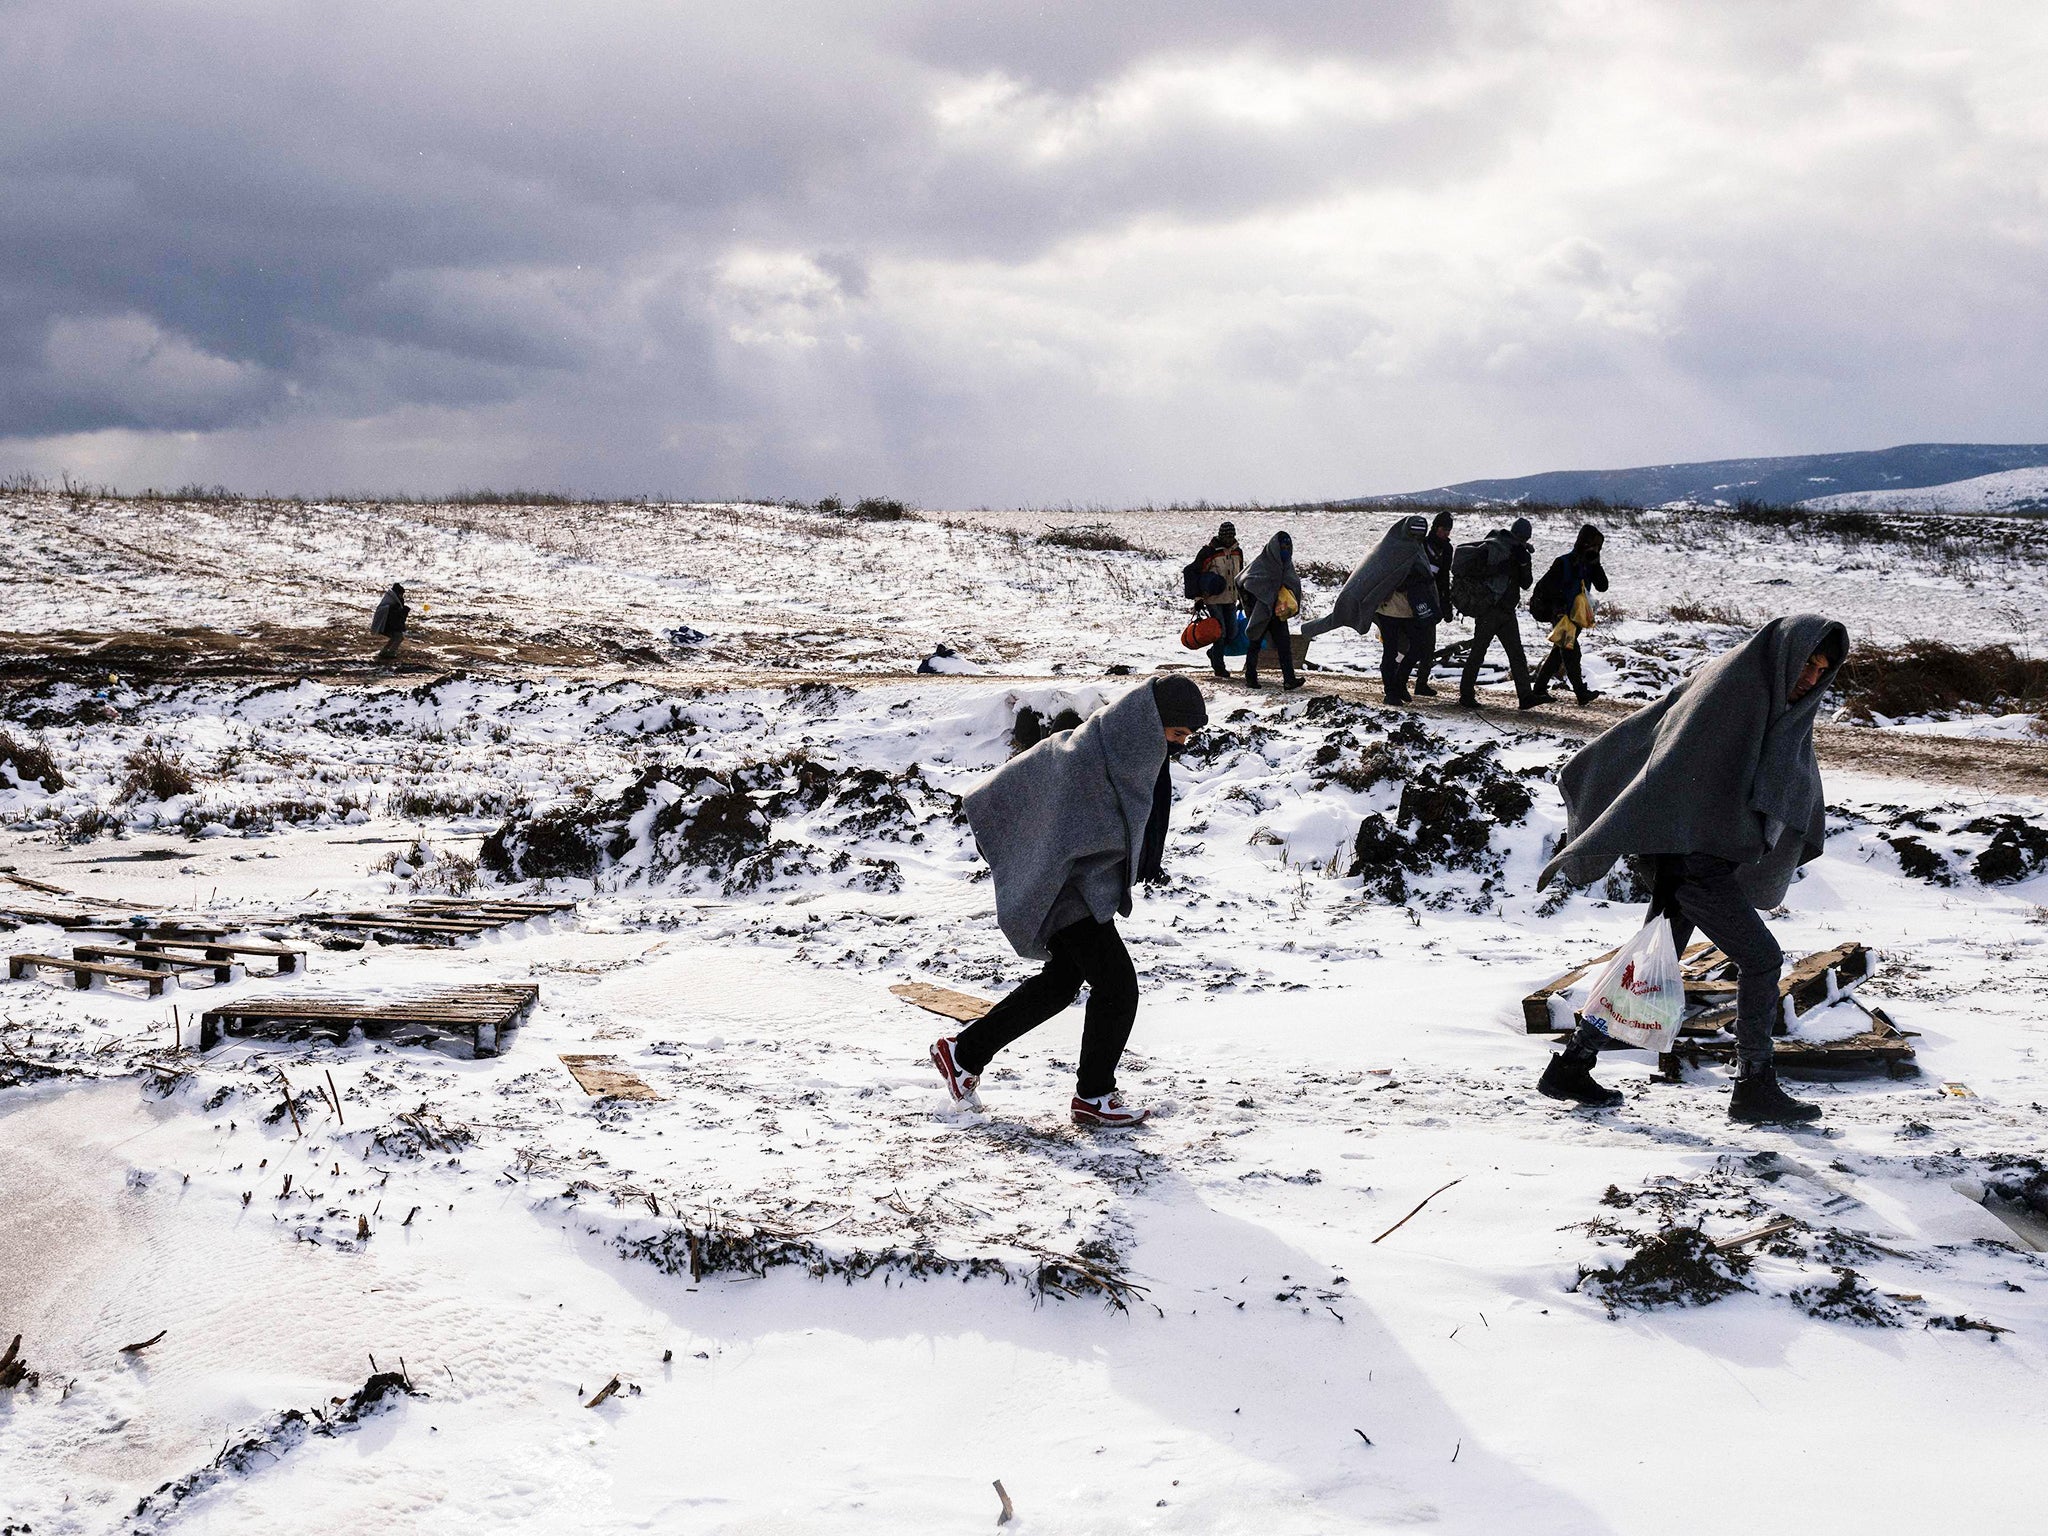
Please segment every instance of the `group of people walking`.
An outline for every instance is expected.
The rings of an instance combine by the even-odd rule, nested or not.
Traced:
[[[1798,868],[1823,852],[1826,804],[1812,734],[1824,694],[1849,654],[1846,629],[1817,615],[1775,620],[1579,750],[1558,778],[1567,811],[1567,836],[1539,876],[1538,890],[1561,874],[1581,885],[1601,879],[1618,859],[1633,859],[1653,877],[1648,921],[1669,921],[1678,953],[1696,929],[1737,966],[1737,1067],[1728,1113],[1744,1123],[1811,1121],[1821,1111],[1784,1093],[1771,1064],[1783,953],[1759,913],[1780,905]],[[1089,991],[1071,1117],[1083,1127],[1130,1127],[1147,1115],[1120,1095],[1115,1073],[1138,1012],[1139,983],[1115,921],[1131,912],[1134,886],[1161,877],[1172,796],[1171,761],[1208,719],[1201,688],[1178,674],[1138,685],[1073,730],[1054,734],[1012,758],[964,800],[969,825],[993,876],[997,921],[1016,953],[1044,967],[956,1035],[934,1041],[929,1054],[954,1102],[976,1105],[979,1078],[999,1052]],[[1410,612],[1388,616],[1419,631],[1440,570],[1422,565],[1434,530],[1410,518],[1358,569],[1322,629],[1353,622],[1381,590],[1405,595]],[[1591,621],[1580,600],[1605,586],[1596,533],[1552,566],[1550,595],[1572,626],[1546,659],[1584,692],[1570,641]],[[1591,1076],[1606,1035],[1590,1020],[1551,1058],[1536,1086],[1543,1096],[1596,1110],[1619,1106],[1624,1097]],[[1526,524],[1504,531],[1502,568],[1527,588]],[[1270,585],[1253,595],[1267,625],[1284,625]],[[1424,650],[1419,640],[1390,643],[1390,671]],[[1282,549],[1267,574],[1291,577],[1291,550]]]
[[[1381,641],[1380,673],[1387,703],[1403,704],[1438,693],[1429,681],[1437,658],[1438,627],[1460,612],[1474,624],[1459,676],[1458,704],[1478,709],[1477,677],[1497,640],[1506,658],[1520,709],[1531,709],[1551,699],[1551,684],[1564,679],[1581,706],[1599,695],[1584,680],[1579,637],[1595,624],[1595,597],[1610,585],[1602,560],[1604,534],[1592,523],[1582,526],[1571,550],[1554,558],[1540,581],[1533,581],[1532,525],[1523,517],[1468,544],[1454,544],[1455,513],[1443,509],[1430,520],[1416,514],[1399,519],[1351,573],[1326,615],[1300,624],[1298,648],[1287,625],[1303,608],[1291,534],[1277,531],[1248,567],[1233,522],[1224,522],[1187,567],[1187,592],[1217,634],[1207,653],[1215,677],[1228,679],[1226,659],[1242,636],[1245,685],[1257,688],[1261,650],[1275,651],[1285,689],[1298,688],[1310,641],[1332,630],[1378,631]],[[1532,616],[1548,626],[1549,652],[1532,678],[1523,646],[1519,611],[1526,591]]]

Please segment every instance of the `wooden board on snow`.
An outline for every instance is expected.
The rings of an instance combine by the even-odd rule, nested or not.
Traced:
[[[661,1096],[640,1078],[619,1066],[618,1056],[607,1054],[562,1054],[559,1058],[589,1097],[657,1101]]]
[[[921,982],[894,984],[890,989],[893,994],[919,1007],[961,1023],[972,1023],[983,1017],[994,1005],[990,1000]]]

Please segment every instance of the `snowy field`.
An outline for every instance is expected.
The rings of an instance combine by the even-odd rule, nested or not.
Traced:
[[[29,979],[0,986],[0,1350],[17,1331],[34,1379],[0,1392],[0,1528],[28,1531],[961,1531],[994,1526],[1000,1478],[1025,1532],[1904,1530],[2031,1523],[2048,1357],[2048,1262],[1973,1194],[2047,1195],[2048,814],[2029,720],[1907,721],[1829,773],[1830,847],[1770,921],[1789,955],[1861,938],[1880,956],[1862,995],[1914,1033],[1922,1073],[1795,1084],[1827,1110],[1821,1133],[1734,1127],[1719,1067],[1667,1082],[1635,1051],[1606,1060],[1626,1108],[1576,1115],[1532,1093],[1548,1042],[1522,1032],[1521,996],[1628,934],[1641,910],[1620,887],[1538,896],[1533,878],[1563,819],[1551,776],[1573,744],[1557,721],[1376,708],[1364,642],[1317,645],[1332,670],[1299,695],[1214,690],[1211,727],[1179,766],[1168,875],[1126,925],[1145,995],[1122,1082],[1157,1118],[1131,1135],[1088,1137],[1067,1123],[1078,1010],[998,1059],[980,1116],[952,1110],[923,1056],[946,1023],[890,995],[911,980],[995,996],[1028,971],[1004,946],[956,798],[1009,753],[1019,710],[1088,712],[1179,650],[1176,569],[1212,515],[972,515],[874,524],[766,508],[506,509],[87,504],[15,497],[0,727],[48,746],[61,788],[0,768],[0,909],[8,874],[130,907],[211,911],[256,933],[300,934],[292,914],[468,888],[575,896],[578,910],[446,947],[313,948],[305,987],[359,993],[448,980],[533,981],[541,1001],[496,1058],[381,1044],[239,1040],[197,1051],[199,1011],[279,984],[256,975],[144,998]],[[1608,554],[1626,620],[1594,638],[1593,679],[1648,693],[1734,637],[1701,606],[1756,619],[1812,606],[1870,637],[2030,644],[2048,609],[2029,525],[1942,544],[1772,543],[1754,529],[1681,516],[1615,525]],[[376,675],[360,628],[387,580],[432,606],[405,671]],[[1916,739],[1990,729],[2033,779],[1959,782]],[[1349,563],[1388,519],[1291,516],[1302,559]],[[558,1058],[608,1052],[662,1097],[591,1100]],[[1040,544],[1044,528],[1104,521],[1138,551]],[[68,934],[28,921],[7,952],[67,953]],[[1713,1258],[1688,1233],[1723,1240],[1786,1217],[1791,1226]],[[979,672],[908,676],[943,641]],[[116,639],[143,662],[109,683],[92,659]],[[1800,1027],[1819,1037],[1863,1027],[1847,1004]],[[202,630],[168,663],[137,639]],[[1572,520],[1546,519],[1538,558],[1568,544]]]

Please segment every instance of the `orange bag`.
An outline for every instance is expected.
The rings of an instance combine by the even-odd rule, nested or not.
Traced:
[[[1214,615],[1205,615],[1191,621],[1184,629],[1181,636],[1182,645],[1191,650],[1202,649],[1215,645],[1223,638],[1223,625]]]

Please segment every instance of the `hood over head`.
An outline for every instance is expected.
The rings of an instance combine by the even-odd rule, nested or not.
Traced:
[[[1129,884],[1143,865],[1157,795],[1167,790],[1165,736],[1154,688],[1141,683],[1073,729],[1050,736],[1001,766],[962,802],[978,847],[993,872],[999,926],[1020,957],[1047,960],[1048,922],[1070,880],[1082,888],[1098,921],[1130,910]]]
[[[1300,582],[1293,561],[1293,546],[1290,534],[1283,531],[1274,534],[1240,578],[1239,587],[1270,608],[1275,606],[1278,594],[1283,588],[1294,593],[1298,601],[1301,593]]]
[[[1709,853],[1737,864],[1736,880],[1747,898],[1760,908],[1779,905],[1797,868],[1823,851],[1826,801],[1811,733],[1835,666],[1821,685],[1795,703],[1790,692],[1812,654],[1846,657],[1850,643],[1844,626],[1818,615],[1802,614],[1773,620],[1740,644],[1703,666],[1658,700],[1603,733],[1568,761],[1558,780],[1567,808],[1568,838],[1541,873],[1539,889],[1561,872],[1578,885],[1598,880],[1621,857]]]

